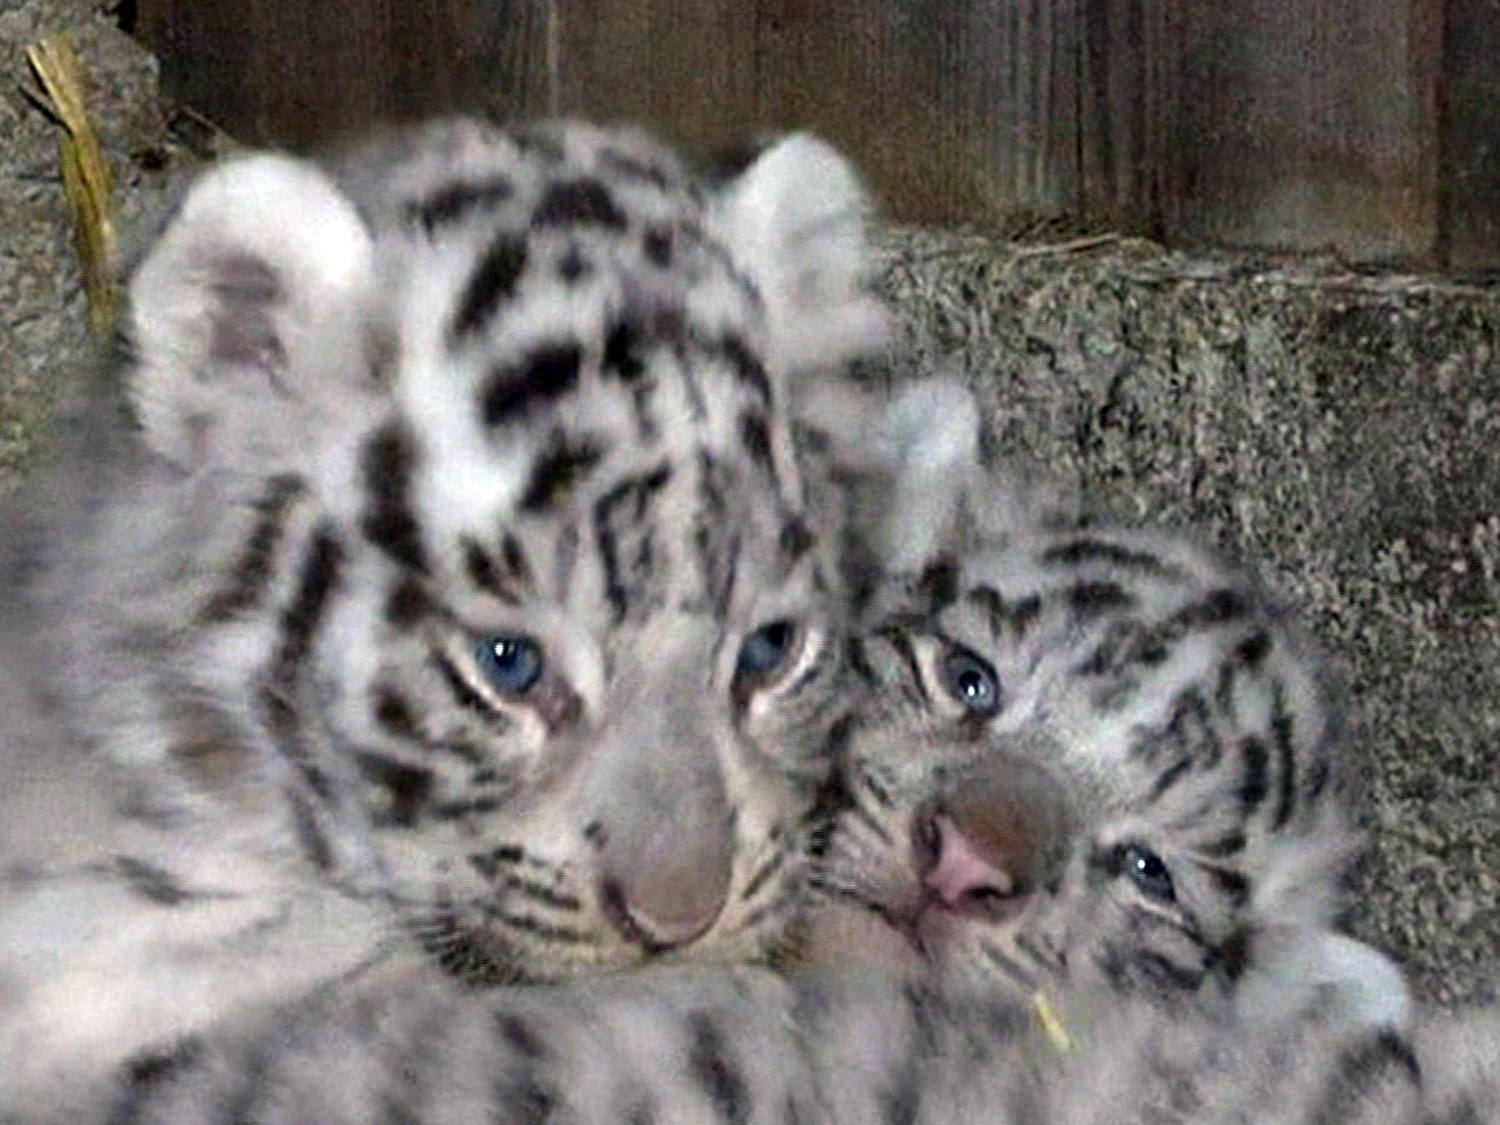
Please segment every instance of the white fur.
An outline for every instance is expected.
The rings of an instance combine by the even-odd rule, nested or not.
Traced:
[[[783,139],[760,156],[733,185],[719,205],[717,217],[721,237],[758,283],[766,301],[777,365],[786,371],[811,368],[877,350],[885,344],[887,328],[881,304],[861,289],[865,255],[864,220],[868,200],[851,165],[829,145],[810,134],[796,133]]]
[[[290,370],[319,370],[349,351],[348,336],[372,277],[372,240],[351,204],[310,164],[281,156],[263,155],[226,163],[205,175],[190,191],[178,215],[131,280],[132,333],[139,365],[131,386],[148,440],[156,451],[183,466],[199,466],[211,452],[198,448],[205,439],[214,442],[213,462],[221,467],[234,458],[226,448],[246,439],[253,444],[242,456],[253,463],[260,438],[286,439],[286,434],[255,434],[252,426],[241,426],[227,438],[207,432],[230,411],[228,401],[240,398],[251,418],[264,418],[268,401],[278,397],[306,398],[312,388],[277,386],[275,370],[235,371],[226,386],[224,364],[216,364],[211,378],[206,378],[216,305],[212,277],[225,261],[244,257],[264,264],[276,275],[280,292],[271,314]],[[263,424],[309,428],[290,410]]]

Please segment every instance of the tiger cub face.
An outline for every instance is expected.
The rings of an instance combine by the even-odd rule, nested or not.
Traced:
[[[668,954],[747,959],[775,940],[800,880],[807,819],[831,763],[824,745],[838,716],[840,601],[825,526],[789,444],[787,379],[877,343],[881,313],[860,289],[862,193],[842,158],[805,135],[783,140],[728,186],[709,193],[668,153],[636,134],[574,125],[512,131],[462,121],[397,135],[329,171],[269,155],[226,164],[196,185],[132,282],[136,358],[129,379],[153,465],[111,531],[115,553],[132,550],[133,521],[157,547],[137,585],[166,588],[189,609],[113,620],[87,660],[148,651],[151,659],[107,680],[134,700],[135,729],[106,735],[175,780],[174,801],[251,810],[328,879],[386,898],[446,965],[477,981],[556,976]]]
[[[1405,1005],[1405,990],[1389,961],[1331,932],[1342,877],[1357,845],[1350,818],[1350,783],[1321,666],[1293,625],[1252,580],[1178,538],[1158,533],[1090,527],[1010,523],[987,543],[971,533],[963,550],[885,580],[855,650],[855,664],[869,689],[849,739],[848,807],[831,834],[819,881],[828,902],[812,928],[813,952],[863,948],[895,964],[1029,996],[1069,983],[1183,998],[1233,997],[1247,1006],[1266,1005],[1326,980],[1341,990],[1337,999],[1379,1022]]]

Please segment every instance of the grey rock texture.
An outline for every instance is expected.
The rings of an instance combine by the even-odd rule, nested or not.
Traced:
[[[27,64],[25,47],[52,31],[67,31],[86,70],[88,105],[115,187],[122,229],[139,226],[143,203],[153,199],[187,155],[167,133],[157,98],[156,61],[118,27],[103,5],[89,0],[0,0],[0,50],[4,79],[0,84],[0,491],[4,491],[35,457],[37,426],[75,375],[98,363],[102,346],[88,337],[86,308],[72,244],[72,228],[59,181],[59,127],[32,95],[40,89]]]
[[[1500,723],[1500,290],[1420,278],[1352,273],[1333,263],[1172,254],[1139,242],[1027,247],[965,235],[903,230],[884,239],[880,282],[899,313],[900,344],[891,377],[941,366],[966,372],[983,399],[999,447],[1041,461],[1126,518],[1194,528],[1262,569],[1296,599],[1347,672],[1377,810],[1374,850],[1353,910],[1356,930],[1403,957],[1424,995],[1444,1002],[1495,995],[1492,951],[1500,945],[1500,792],[1495,745]],[[0,114],[0,492],[34,459],[40,423],[71,380],[99,357],[89,339],[58,175],[55,125],[20,92],[31,87],[22,48],[57,27],[71,30],[91,76],[91,104],[113,172],[126,231],[191,157],[170,135],[156,100],[154,63],[90,0],[0,0],[0,46],[6,65]]]

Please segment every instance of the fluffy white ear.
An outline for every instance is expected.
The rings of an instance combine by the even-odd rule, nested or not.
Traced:
[[[1240,983],[1236,1002],[1239,1013],[1250,1020],[1271,1020],[1296,1010],[1311,1010],[1340,1027],[1405,1030],[1411,1015],[1411,997],[1398,965],[1386,954],[1352,938],[1326,930],[1288,927],[1268,929],[1254,939],[1253,968]]]
[[[869,202],[850,163],[828,144],[806,133],[794,133],[768,148],[724,190],[716,208],[716,224],[736,259],[753,276],[767,302],[776,360],[786,371],[814,367],[879,350],[886,341],[885,315],[879,302],[863,289],[866,248],[864,225]]]
[[[134,366],[129,388],[150,447],[187,468],[232,463],[249,452],[244,446],[296,441],[279,426],[297,402],[315,394],[318,381],[347,377],[351,353],[359,353],[356,319],[373,275],[373,240],[355,210],[324,175],[308,163],[280,156],[262,155],[227,162],[201,177],[129,281]]]

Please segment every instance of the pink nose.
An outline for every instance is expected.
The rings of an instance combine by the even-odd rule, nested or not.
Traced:
[[[1005,847],[993,838],[970,838],[945,814],[929,814],[918,818],[914,831],[921,883],[928,893],[943,905],[954,909],[991,904],[997,900],[1010,899],[1025,893],[1024,860],[1014,847]]]
[[[923,886],[947,906],[957,907],[980,900],[1010,897],[1016,893],[1016,880],[1008,869],[1003,855],[985,855],[982,847],[969,839],[944,817],[932,816],[922,830],[927,839],[931,865],[922,876]]]
[[[951,793],[930,809],[913,818],[912,841],[917,876],[930,898],[952,909],[992,908],[999,902],[1018,903],[1059,876],[1072,833],[1070,808],[1061,784],[1046,771],[1026,762],[997,759],[983,770],[956,780]]]

